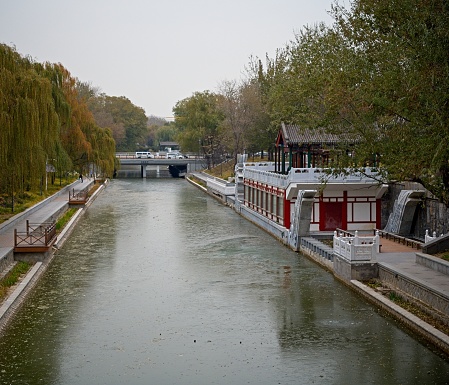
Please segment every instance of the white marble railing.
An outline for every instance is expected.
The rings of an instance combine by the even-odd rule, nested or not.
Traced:
[[[317,168],[292,168],[287,175],[285,175],[274,173],[274,163],[266,163],[245,163],[243,174],[245,178],[272,185],[278,187],[286,187],[291,183],[310,183],[319,184],[324,182],[328,183],[378,183],[373,179],[377,174],[377,170],[366,167],[364,174],[358,173],[348,175],[330,176],[327,169]]]
[[[227,196],[230,195],[234,195],[235,193],[235,183],[230,183],[218,178],[207,178],[207,186],[208,190],[209,188],[217,192]]]
[[[245,168],[243,171],[244,178],[249,179],[270,185],[275,187],[279,187],[284,188],[288,185],[288,175],[284,175],[262,170],[249,168]]]
[[[361,261],[368,262],[366,261],[375,262],[377,259],[377,255],[379,252],[379,246],[380,244],[378,231],[375,236],[358,236],[358,232],[356,231],[354,237],[339,235],[335,230],[333,240],[333,247],[334,253],[338,254],[346,259],[350,261]]]
[[[425,236],[425,243],[426,243],[438,238],[438,237],[435,231],[432,234],[432,236],[429,235],[429,230],[426,229]],[[441,236],[445,235],[443,234],[439,235]]]

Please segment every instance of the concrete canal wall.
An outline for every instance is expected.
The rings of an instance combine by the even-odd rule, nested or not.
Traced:
[[[449,355],[449,337],[435,328],[394,303],[381,294],[367,286],[363,282],[374,276],[391,288],[395,288],[407,299],[414,303],[421,301],[429,309],[435,309],[434,314],[438,320],[440,315],[446,315],[446,320],[449,313],[449,299],[415,279],[401,275],[396,271],[389,268],[384,264],[376,262],[368,263],[350,264],[344,259],[334,254],[332,247],[314,237],[301,237],[299,251],[333,274],[339,280],[380,308],[387,312],[417,334],[430,342]],[[232,196],[226,195],[216,179],[212,185],[207,183],[208,176],[199,176],[209,187],[203,187],[188,177],[188,181],[195,185],[224,204],[232,208],[242,216],[267,232],[284,244],[288,247],[288,231],[267,218],[242,205]],[[427,258],[424,254],[417,253],[417,262],[427,266],[431,265],[440,271],[449,271],[449,263],[438,264],[435,257]],[[224,187],[228,182],[222,181]]]
[[[43,262],[36,262],[26,276],[17,286],[0,307],[0,334],[8,325],[25,300],[38,282],[41,277],[50,265],[55,256],[55,252],[61,247],[74,228],[80,217],[82,216],[98,195],[106,186],[109,181],[105,181],[92,195],[85,205],[79,209],[66,225],[60,233],[52,251],[47,253]],[[34,207],[28,213],[35,212],[53,200],[54,198],[42,202]],[[63,209],[59,208],[51,215],[54,219],[68,209],[68,202]],[[8,254],[9,264],[14,263],[14,257],[13,248]],[[69,191],[70,185],[68,189],[64,189],[58,196]],[[18,219],[24,218],[22,213]],[[17,223],[17,219],[12,222]],[[6,261],[8,259],[2,258]]]

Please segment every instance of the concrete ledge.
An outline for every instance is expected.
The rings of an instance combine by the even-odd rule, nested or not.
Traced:
[[[194,185],[202,190],[207,193],[207,188],[206,188],[203,186],[195,182],[195,181],[188,177],[186,177],[186,180],[190,183]]]
[[[351,280],[351,284],[354,289],[372,303],[386,311],[409,328],[427,340],[432,342],[436,346],[447,354],[449,354],[449,337],[435,328],[409,312],[385,298],[384,296],[367,286],[356,280]]]
[[[388,264],[383,262],[379,262],[379,280],[389,288],[397,290],[412,299],[427,305],[428,307],[432,308],[446,316],[449,314],[449,297],[434,287],[429,283],[420,281],[419,279],[404,272],[399,272]]]
[[[334,254],[333,264],[334,274],[340,279],[344,281],[349,282],[352,280],[358,280],[365,281],[378,276],[378,264],[371,262],[352,262],[337,254]]]
[[[421,253],[416,253],[416,263],[424,266],[449,276],[449,262],[442,259],[427,254]]]
[[[35,285],[43,271],[43,262],[37,262],[31,269],[26,276],[20,283],[9,297],[5,300],[0,308],[0,331],[1,333],[9,323],[14,315],[22,305],[24,299],[30,291]]]
[[[3,247],[1,248],[0,249],[0,256],[1,254],[0,263],[0,272],[3,272],[10,264],[14,262],[14,248],[12,247]]]

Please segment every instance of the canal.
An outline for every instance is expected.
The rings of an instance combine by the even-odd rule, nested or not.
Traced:
[[[270,384],[448,384],[449,363],[405,331],[390,318],[380,315],[376,309],[305,257],[286,248],[270,236],[182,179],[114,180],[90,207],[0,341],[0,384],[109,384]]]

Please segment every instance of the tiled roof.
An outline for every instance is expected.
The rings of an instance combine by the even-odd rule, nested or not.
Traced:
[[[341,137],[343,136],[326,132],[325,128],[316,128],[314,129],[304,128],[297,125],[286,125],[282,122],[282,133],[285,141],[284,145],[295,144],[299,145],[306,144],[312,144],[333,145],[341,142],[348,139]]]

